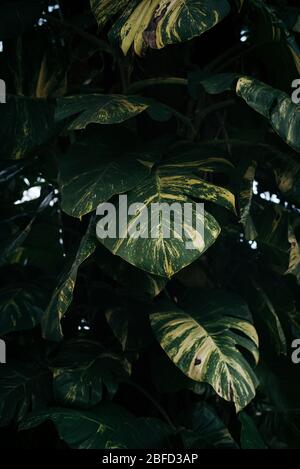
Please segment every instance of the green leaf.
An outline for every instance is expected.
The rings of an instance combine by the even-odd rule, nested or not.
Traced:
[[[41,322],[44,338],[51,340],[57,341],[61,340],[63,336],[60,322],[67,311],[72,301],[78,270],[81,265],[86,259],[92,255],[96,248],[96,241],[94,232],[95,226],[94,218],[92,217],[86,233],[82,239],[75,257],[71,264],[61,276],[59,283],[54,292],[47,308]]]
[[[26,226],[22,229],[18,229],[17,234],[16,234],[9,229],[10,235],[5,242],[1,243],[0,250],[0,266],[10,262],[18,252],[20,247],[24,244],[31,232],[34,226],[39,214],[49,207],[50,204],[54,197],[53,192],[41,196],[41,200],[32,218]],[[9,220],[7,224],[9,226]]]
[[[153,342],[153,337],[149,321],[149,305],[140,301],[128,301],[125,305],[115,306],[112,304],[106,309],[105,314],[106,319],[113,333],[122,346],[122,350],[131,351],[136,351],[143,350]],[[123,298],[123,304],[125,301]]]
[[[148,0],[132,0],[129,4],[120,18],[113,27],[110,33],[110,37],[113,42],[120,43],[125,56],[132,45],[134,45],[134,50],[138,55],[142,55],[147,48],[160,49],[169,44],[173,44],[187,41],[202,34],[213,27],[226,17],[230,11],[229,3],[225,0],[176,0],[172,2],[165,0],[154,0],[150,4]],[[99,7],[101,6],[102,0],[98,0]],[[93,2],[95,8],[97,2]],[[113,1],[117,4],[117,0]]]
[[[21,424],[20,429],[23,430],[33,428],[48,420],[52,420],[57,428],[60,438],[66,442],[72,449],[137,449],[164,448],[168,447],[168,439],[171,433],[170,429],[162,422],[156,419],[150,419],[136,418],[123,408],[115,404],[105,402],[89,411],[80,411],[59,407],[35,413],[28,417]]]
[[[149,106],[146,101],[141,98],[133,96],[111,95],[91,94],[93,95],[81,95],[65,97],[57,99],[57,106],[55,114],[55,120],[59,122],[68,118],[73,117],[72,122],[68,125],[69,130],[74,130],[85,129],[88,124],[116,124],[121,123],[131,118],[136,116],[146,110]]]
[[[185,415],[184,422],[188,429],[181,430],[181,435],[186,449],[237,449],[238,447],[236,443],[222,421],[215,412],[213,408],[204,402],[199,402]]]
[[[222,73],[214,75],[208,74],[201,71],[194,71],[189,74],[188,81],[188,85],[191,96],[196,100],[199,96],[199,87],[203,87],[206,92],[207,93],[212,95],[224,93],[224,92],[233,90],[237,81],[240,77],[240,75],[236,73]]]
[[[290,96],[283,92],[250,77],[242,77],[237,81],[236,91],[239,96],[253,109],[265,117],[269,119],[270,123],[275,131],[285,142],[296,150],[300,152],[300,135],[299,131],[300,119],[299,106],[293,103]]]
[[[0,367],[0,427],[6,426],[15,420],[19,422],[31,410],[37,409],[47,403],[51,394],[51,385],[49,369],[39,367],[26,361],[22,362],[11,360],[9,364]]]
[[[35,287],[11,287],[0,290],[0,337],[12,332],[33,329],[36,325],[40,323],[41,318],[44,311],[45,299],[44,294]]]
[[[241,423],[241,448],[244,449],[267,449],[267,448],[262,438],[259,433],[257,428],[252,418],[245,412],[241,412],[239,415],[239,419]]]
[[[255,240],[257,236],[257,232],[251,215],[251,208],[253,196],[253,183],[255,178],[257,163],[253,160],[247,168],[243,176],[240,191],[239,201],[240,211],[240,221],[244,227],[246,239],[249,240]]]
[[[171,360],[190,378],[200,382],[208,382],[223,399],[234,402],[237,411],[241,410],[254,398],[257,381],[255,374],[239,349],[241,347],[246,350],[258,361],[258,339],[256,331],[250,321],[250,315],[247,305],[236,295],[224,291],[213,291],[209,293],[198,294],[199,300],[191,299],[191,304],[183,304],[181,309],[172,304],[162,305],[158,312],[151,315],[151,324],[158,341]]]
[[[131,135],[126,132],[117,131],[110,128],[107,132],[88,133],[70,147],[68,154],[62,160],[60,166],[60,181],[62,197],[62,208],[67,214],[79,218],[96,209],[99,204],[108,200],[114,195],[126,192],[134,187],[149,174],[150,169],[144,162],[147,158],[148,153],[136,150],[134,146],[129,147],[128,142]]]
[[[274,344],[277,354],[287,354],[287,343],[285,335],[281,323],[271,299],[261,286],[254,280],[252,280],[253,287],[249,295],[249,302],[252,311],[257,321],[257,326],[261,322],[267,329],[268,336],[269,336]]]
[[[216,240],[220,232],[220,228],[213,216],[205,211],[204,217],[198,212],[194,198],[221,205],[234,211],[236,206],[233,194],[228,190],[208,182],[198,175],[199,171],[210,172],[212,163],[209,159],[201,161],[183,161],[179,158],[175,159],[152,170],[152,174],[133,190],[128,193],[127,202],[128,208],[133,204],[143,204],[141,212],[137,210],[133,215],[129,215],[125,227],[118,226],[114,237],[100,238],[97,230],[98,237],[101,243],[111,251],[133,265],[152,274],[170,278],[177,272],[195,260],[209,248]],[[173,222],[176,216],[178,221],[176,229],[182,228],[182,233],[175,232],[168,216],[162,216],[162,208],[173,211]],[[185,216],[183,221],[184,207],[186,203],[191,205],[193,213],[192,222]],[[202,227],[204,221],[204,237],[196,230],[194,222],[197,218]],[[139,227],[140,237],[134,237],[129,234],[134,227]],[[116,205],[116,223],[119,219],[119,212],[123,207]],[[192,242],[193,249],[186,249],[186,242]],[[114,224],[115,220],[111,218],[109,223]],[[108,215],[114,217],[115,212]],[[124,236],[123,229],[128,235]]]
[[[102,347],[98,343],[84,340],[79,341],[72,341],[64,345],[52,365],[54,380],[54,392],[57,402],[63,405],[71,406],[84,409],[92,407],[100,403],[103,396],[104,388],[106,388],[111,399],[117,391],[119,383],[125,380],[129,377],[131,370],[130,363],[124,358],[117,354],[103,351]]]
[[[44,143],[51,137],[54,132],[54,113],[55,107],[53,102],[40,99],[33,99],[17,96],[9,96],[5,105],[1,106],[0,129],[0,139],[2,143],[0,153],[0,158],[7,159],[20,159],[25,157],[30,151]]]
[[[120,12],[126,7],[130,0],[118,0],[120,1],[112,0],[90,0],[91,8],[97,20],[98,24],[100,28],[104,26],[110,18]]]
[[[125,261],[119,257],[114,255],[108,250],[101,245],[97,249],[95,257],[98,265],[102,272],[112,278],[125,289],[128,295],[138,299],[155,298],[166,287],[167,280],[161,277],[152,275],[146,272],[140,270]]]

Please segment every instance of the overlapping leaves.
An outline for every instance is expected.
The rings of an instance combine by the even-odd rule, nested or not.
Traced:
[[[214,26],[227,16],[230,11],[230,6],[227,0],[208,1],[204,0],[176,0],[171,2],[166,0],[158,0],[152,1],[144,0],[140,1],[136,0],[119,2],[115,0],[108,2],[105,0],[91,0],[91,5],[100,26],[101,26],[112,16],[117,13],[122,13],[110,32],[110,36],[113,42],[119,43],[125,55],[133,44],[134,50],[138,55],[142,55],[147,48],[161,49],[167,45],[186,41],[202,34]]]

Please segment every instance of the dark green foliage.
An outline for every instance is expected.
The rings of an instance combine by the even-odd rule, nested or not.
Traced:
[[[0,78],[7,83],[7,104],[0,104],[0,337],[7,345],[7,364],[0,364],[0,437],[3,447],[137,448],[186,449],[221,448],[300,448],[300,365],[292,363],[293,339],[300,339],[300,118],[300,104],[292,101],[293,83],[300,75],[300,9],[293,1],[225,0],[140,0],[103,0],[61,1],[53,11],[54,0],[34,1],[0,1]],[[129,203],[165,203],[190,204],[195,215],[198,201],[205,204],[205,240],[186,220],[183,227],[193,235],[194,250],[188,250],[184,239],[147,238],[123,239],[120,232],[112,239],[96,238],[97,206],[109,202],[117,215],[121,210],[118,195],[126,196]],[[126,228],[137,222],[136,213],[129,216]],[[157,217],[156,228],[165,229],[163,218]],[[148,220],[140,222],[142,232],[150,228]]]

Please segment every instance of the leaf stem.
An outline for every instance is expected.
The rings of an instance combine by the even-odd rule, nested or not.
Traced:
[[[176,428],[172,422],[170,418],[164,409],[147,391],[142,387],[138,384],[130,380],[126,380],[125,383],[135,388],[149,400],[154,406],[173,430],[176,431]]]

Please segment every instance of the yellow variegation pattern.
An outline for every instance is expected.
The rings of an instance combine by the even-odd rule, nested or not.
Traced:
[[[157,49],[161,49],[167,45],[186,41],[200,35],[214,26],[226,17],[230,11],[230,6],[227,0],[132,0],[129,2],[114,0],[110,2],[106,0],[92,0],[91,5],[100,26],[111,16],[121,10],[127,3],[128,5],[119,20],[116,22],[111,31],[110,36],[114,42],[120,43],[122,49],[125,55],[133,44],[135,52],[141,56],[148,46]]]
[[[291,98],[285,93],[271,87],[255,79],[248,77],[241,77],[237,83],[236,90],[238,95],[246,101],[249,106],[269,119],[271,124],[276,132],[280,136],[291,146],[298,151],[300,151],[300,134],[299,130],[300,122],[300,107],[292,102]]]
[[[253,356],[256,363],[258,362],[258,337],[255,329],[250,321],[250,315],[247,307],[240,298],[230,293],[215,291],[210,293],[202,294],[198,293],[198,299],[194,304],[187,304],[183,310],[172,304],[162,305],[159,311],[151,315],[151,325],[160,344],[171,360],[190,378],[196,381],[209,383],[222,398],[235,404],[237,411],[241,410],[254,398],[257,379],[252,369],[240,351],[240,348],[246,349]],[[193,298],[197,298],[195,291]]]
[[[131,264],[153,274],[170,278],[177,272],[192,262],[207,250],[219,236],[220,228],[214,217],[207,212],[203,214],[197,211],[197,205],[194,198],[219,204],[234,211],[235,207],[234,195],[226,189],[207,182],[196,173],[194,164],[188,162],[183,166],[174,162],[169,164],[162,164],[152,171],[152,174],[133,190],[128,193],[127,204],[128,208],[134,204],[142,204],[143,208],[128,216],[127,223],[122,229],[122,234],[117,230],[116,237],[99,237],[100,242],[116,255],[121,257]],[[192,208],[192,220],[184,216],[185,204],[189,204]],[[113,226],[115,219],[114,214],[106,220],[108,226]],[[207,166],[211,169],[211,164],[208,160],[201,163],[203,167]],[[117,220],[119,220],[120,206],[116,205]],[[196,220],[203,229],[202,233],[197,230]],[[138,232],[138,236],[131,235],[134,228]],[[186,249],[189,242],[190,247]]]
[[[57,105],[55,113],[55,120],[59,122],[65,119],[73,117],[73,119],[69,126],[69,130],[76,130],[85,129],[90,124],[119,124],[126,120],[136,116],[146,110],[150,105],[141,98],[131,96],[113,95],[90,94],[86,95],[70,96],[57,99]]]
[[[103,27],[110,18],[126,7],[130,0],[90,0],[90,4],[93,11],[97,20],[99,27]]]

